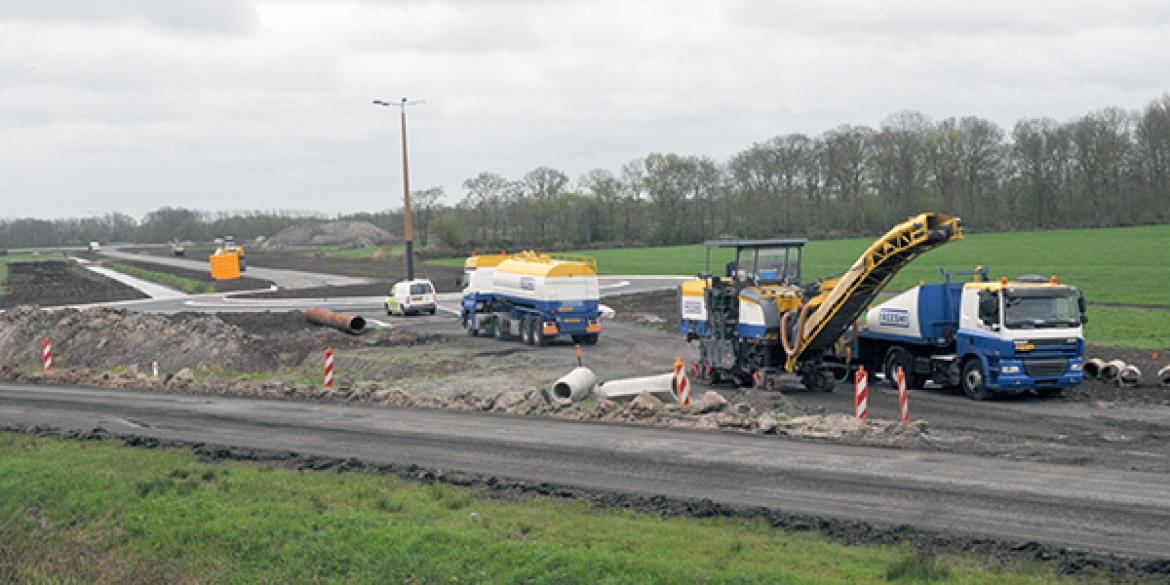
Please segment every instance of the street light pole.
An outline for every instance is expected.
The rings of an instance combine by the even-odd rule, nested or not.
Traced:
[[[401,139],[403,174],[404,229],[405,250],[407,270],[406,280],[414,280],[413,236],[412,215],[410,203],[410,192],[406,119],[406,106],[424,104],[424,100],[408,101],[406,97],[402,97],[399,103],[393,103],[378,99],[373,100],[374,105],[385,107],[395,105],[400,108]]]

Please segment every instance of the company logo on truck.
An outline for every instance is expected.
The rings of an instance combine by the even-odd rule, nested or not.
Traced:
[[[698,315],[703,313],[703,308],[702,301],[698,300],[688,300],[683,301],[683,312],[688,315]]]
[[[534,291],[535,287],[535,283],[533,277],[522,277],[520,280],[520,286],[522,290]]]
[[[879,322],[881,326],[908,328],[910,327],[910,318],[908,310],[883,308],[879,313]]]

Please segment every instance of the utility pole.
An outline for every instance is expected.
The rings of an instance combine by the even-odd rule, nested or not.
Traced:
[[[414,280],[413,236],[412,215],[410,204],[410,193],[408,155],[406,120],[406,107],[421,104],[426,100],[418,100],[408,101],[407,97],[402,97],[400,102],[394,103],[379,99],[373,100],[373,104],[381,107],[398,106],[400,110],[401,136],[403,175],[404,229],[405,250],[407,270],[406,280]]]

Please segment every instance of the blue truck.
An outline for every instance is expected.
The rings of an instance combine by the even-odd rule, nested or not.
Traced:
[[[940,269],[945,282],[918,285],[869,310],[858,333],[855,356],[871,372],[882,372],[892,384],[896,370],[903,367],[908,388],[920,388],[929,380],[944,386],[960,386],[970,399],[983,400],[995,393],[1020,393],[1030,391],[1049,396],[1081,383],[1084,351],[1083,325],[1086,321],[1084,295],[1074,286],[1059,283],[1056,277],[1022,276],[1013,281],[988,279],[988,270],[981,268],[974,271],[948,272]]]

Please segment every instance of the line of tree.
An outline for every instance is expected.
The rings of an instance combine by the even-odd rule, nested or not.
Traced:
[[[515,181],[487,170],[463,182],[464,196],[454,205],[443,204],[444,191],[437,187],[412,193],[417,238],[424,246],[438,242],[444,248],[592,247],[609,245],[684,244],[719,237],[845,237],[877,233],[899,219],[926,209],[961,215],[971,229],[981,231],[1067,227],[1105,227],[1170,222],[1170,94],[1135,112],[1109,107],[1063,122],[1047,118],[1022,119],[1008,131],[985,119],[970,116],[933,121],[921,113],[906,111],[891,115],[878,127],[844,125],[814,137],[798,134],[781,135],[753,145],[722,162],[709,157],[654,153],[629,162],[616,171],[593,169],[574,182],[564,172],[542,165]],[[41,246],[84,243],[90,241],[164,242],[174,238],[203,241],[227,234],[245,238],[271,234],[294,223],[332,219],[322,214],[276,211],[227,214],[162,207],[138,221],[125,214],[62,220],[0,220],[0,246]],[[368,221],[400,235],[401,209],[336,217]]]

